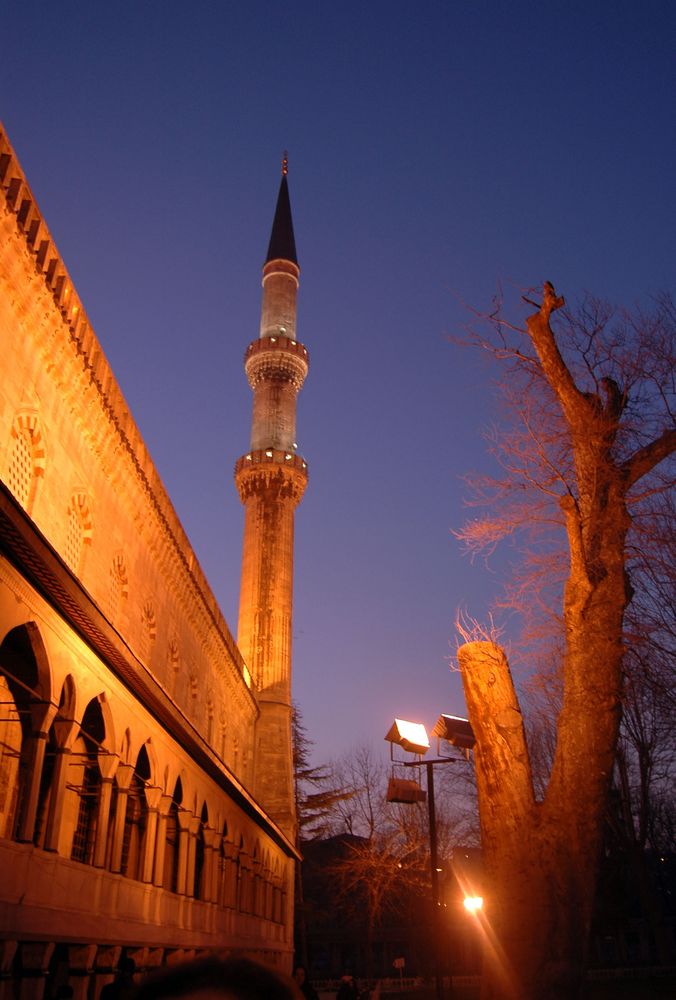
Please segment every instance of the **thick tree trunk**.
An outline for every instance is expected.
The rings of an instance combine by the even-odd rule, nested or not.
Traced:
[[[627,519],[622,496],[609,476],[607,488],[601,491],[597,490],[581,519],[580,506],[569,498],[564,499],[571,555],[570,572],[564,595],[565,650],[563,704],[557,727],[557,744],[549,785],[543,802],[535,801],[528,751],[519,707],[505,655],[494,643],[468,643],[459,650],[459,657],[469,714],[477,738],[476,763],[482,837],[489,879],[485,913],[486,946],[483,1000],[576,1000],[582,989],[605,810],[619,728],[622,654],[622,618],[627,599],[623,560]]]
[[[581,994],[606,788],[594,778],[586,782],[581,775],[578,790],[567,789],[560,800],[548,796],[542,804],[535,801],[523,723],[506,659],[501,649],[489,641],[464,644],[458,654],[469,712],[477,740],[475,753],[482,836],[487,875],[482,925],[484,936],[484,971],[481,1000],[572,1000]],[[574,732],[559,734],[565,743],[575,742],[582,734]],[[614,728],[601,725],[612,744]],[[586,760],[587,771],[595,771],[591,761]]]

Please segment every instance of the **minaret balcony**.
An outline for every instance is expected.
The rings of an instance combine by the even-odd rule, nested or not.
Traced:
[[[235,477],[241,471],[250,468],[263,465],[276,465],[297,470],[307,475],[307,464],[303,458],[292,451],[269,448],[270,449],[253,450],[238,459],[235,465]]]
[[[290,510],[300,502],[306,487],[308,478],[307,462],[291,451],[270,448],[259,450],[252,450],[240,458],[235,465],[234,476],[241,502],[245,504],[253,497],[266,498],[273,501],[281,500],[290,501]]]
[[[277,336],[260,337],[250,343],[245,353],[244,361],[247,378],[252,389],[263,380],[279,380],[291,382],[296,390],[300,390],[308,371],[309,359],[307,350],[303,344],[281,334]]]

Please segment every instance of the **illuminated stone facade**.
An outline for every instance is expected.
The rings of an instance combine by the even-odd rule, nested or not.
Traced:
[[[282,654],[276,629],[270,638],[259,621],[248,633],[246,604],[239,622],[245,645],[237,647],[195,558],[5,134],[0,128],[0,703],[0,996],[28,998],[49,995],[69,976],[77,999],[96,996],[125,952],[142,967],[204,950],[239,949],[285,968],[290,964],[294,857],[292,800],[262,780],[256,756],[267,733],[277,731],[273,767],[290,776],[290,742],[285,728],[290,702],[290,647],[292,515],[280,513],[278,526],[250,552],[252,510],[270,502],[287,512],[301,495],[306,471],[297,456],[252,452],[236,477],[246,508],[243,594],[255,591],[255,564],[267,544],[287,562],[276,589],[284,594]],[[273,688],[277,700],[269,720],[267,701]],[[298,371],[297,352],[289,349],[290,369]],[[277,715],[280,690],[283,695],[281,735]]]

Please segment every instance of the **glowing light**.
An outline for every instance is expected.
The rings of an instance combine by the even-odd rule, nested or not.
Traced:
[[[429,741],[425,727],[421,724],[399,719],[395,719],[394,723],[385,739],[395,743],[402,747],[405,751],[418,754],[424,754],[430,747]]]
[[[292,457],[291,454],[286,453],[285,458],[288,462],[289,459],[290,461]]]
[[[275,337],[271,337],[270,339],[271,343],[275,343],[277,338]]]
[[[464,897],[463,904],[466,910],[471,913],[475,913],[481,910],[483,906],[483,897],[479,896],[473,897]]]
[[[273,454],[272,450],[266,450],[265,455],[270,458],[274,455]]]

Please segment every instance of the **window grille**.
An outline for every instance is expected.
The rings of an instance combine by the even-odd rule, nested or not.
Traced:
[[[127,799],[126,811],[121,861],[121,870],[128,877],[138,880],[141,876],[146,818],[147,812],[142,780],[138,775],[134,774]]]
[[[100,784],[98,770],[95,764],[90,763],[85,766],[83,774],[83,783],[82,788],[78,790],[80,799],[77,824],[73,838],[71,854],[71,859],[87,864],[92,864],[96,833],[96,819],[99,789]]]
[[[8,485],[17,500],[24,508],[28,507],[35,470],[34,469],[32,439],[29,431],[22,428],[17,433],[11,458],[8,476]]]
[[[83,528],[81,515],[72,502],[68,511],[68,519],[66,543],[64,554],[65,561],[74,573],[79,573],[83,543]]]

